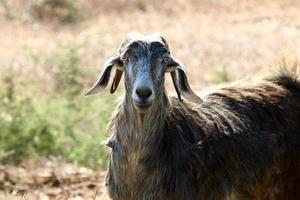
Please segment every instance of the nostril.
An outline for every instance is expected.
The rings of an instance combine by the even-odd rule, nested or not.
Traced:
[[[151,96],[152,92],[153,91],[149,88],[143,87],[139,88],[137,88],[136,91],[136,93],[139,98],[146,99]]]

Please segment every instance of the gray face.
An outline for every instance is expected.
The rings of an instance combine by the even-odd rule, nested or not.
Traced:
[[[125,49],[120,50],[121,59],[124,65],[125,79],[125,84],[127,95],[131,95],[133,101],[135,106],[138,110],[143,112],[152,105],[156,98],[160,93],[164,91],[164,76],[167,66],[167,65],[170,60],[170,54],[168,49],[162,42],[154,41],[149,42],[143,41],[134,41],[128,45]]]

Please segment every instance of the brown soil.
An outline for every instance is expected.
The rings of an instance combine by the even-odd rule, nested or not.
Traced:
[[[105,176],[105,172],[98,172],[82,167],[77,166],[73,164],[67,163],[58,159],[53,158],[48,160],[40,161],[34,159],[30,159],[17,166],[8,165],[0,168],[0,200],[15,200],[19,199],[30,200],[51,200],[49,199],[58,200],[62,199],[75,200],[90,200],[99,199],[103,200],[108,199],[105,188],[104,178]]]

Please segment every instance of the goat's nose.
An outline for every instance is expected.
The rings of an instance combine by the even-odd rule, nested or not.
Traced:
[[[149,97],[151,96],[152,92],[152,90],[150,88],[146,87],[140,87],[136,89],[136,93],[138,97],[144,100],[145,100]]]

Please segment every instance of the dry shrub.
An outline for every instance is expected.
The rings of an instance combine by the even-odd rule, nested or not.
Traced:
[[[79,9],[75,1],[69,0],[41,0],[39,1],[34,1],[30,9],[30,14],[34,17],[40,19],[54,18],[60,21],[61,22],[74,22],[81,18],[80,10]]]

